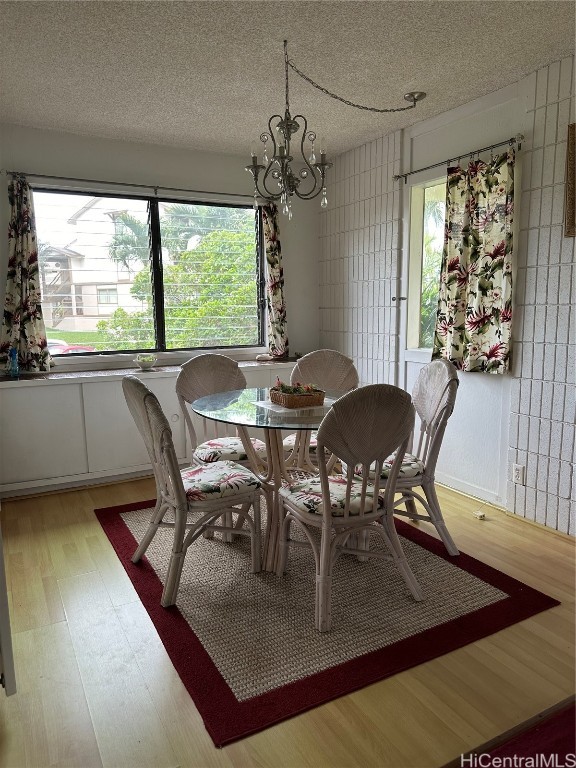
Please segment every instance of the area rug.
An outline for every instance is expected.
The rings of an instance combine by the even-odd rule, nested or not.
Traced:
[[[314,628],[315,575],[313,555],[308,548],[290,547],[286,576],[250,572],[249,538],[237,537],[229,544],[218,538],[197,540],[188,551],[176,606],[165,610],[159,603],[172,541],[172,530],[160,529],[141,562],[133,565],[130,558],[147,526],[154,500],[135,504],[94,510],[149,614],[173,664],[198,709],[214,744],[220,747],[328,701],[449,652],[560,603],[465,554],[450,558],[440,542],[412,525],[397,520],[405,553],[424,593],[424,601],[415,603],[392,562],[340,557],[333,576],[332,632],[320,634]]]

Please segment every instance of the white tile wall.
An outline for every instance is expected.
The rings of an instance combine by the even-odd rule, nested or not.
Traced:
[[[531,128],[522,146],[522,192],[517,191],[520,228],[517,247],[515,338],[508,455],[502,458],[510,465],[517,462],[526,466],[526,486],[508,484],[508,507],[513,513],[576,536],[575,419],[576,347],[576,295],[575,238],[563,237],[564,184],[567,125],[574,120],[574,57],[567,57],[525,78]],[[321,214],[321,274],[320,345],[337,349],[353,357],[363,383],[396,381],[399,343],[396,309],[392,297],[397,295],[398,280],[401,189],[392,177],[399,172],[401,131],[352,150],[336,159],[329,189],[329,209]]]
[[[574,120],[574,58],[569,57],[539,70],[531,81],[534,91],[527,101],[533,108],[528,115],[533,127],[522,148],[523,178],[518,245],[518,272],[516,300],[516,353],[520,346],[522,361],[520,369],[514,371],[519,377],[519,397],[511,401],[511,425],[518,423],[518,429],[509,429],[510,448],[516,450],[514,462],[526,463],[526,487],[512,485],[508,506],[513,513],[576,536],[574,492],[574,384],[576,380],[573,305],[576,299],[574,283],[574,238],[563,237],[564,185],[567,125]]]
[[[330,208],[321,214],[321,277],[320,336],[322,346],[337,349],[351,356],[358,368],[361,384],[380,382],[390,383],[395,381],[398,355],[398,332],[395,303],[391,298],[397,294],[398,280],[400,213],[400,190],[392,175],[399,172],[400,148],[400,134],[396,133],[366,144],[336,158],[329,190]]]

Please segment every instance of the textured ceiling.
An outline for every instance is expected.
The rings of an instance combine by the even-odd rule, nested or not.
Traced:
[[[304,113],[312,129],[325,136],[329,153],[334,155],[394,130],[440,113],[510,84],[541,66],[575,52],[575,2],[510,1],[431,2],[427,0],[358,2],[226,2],[166,2],[0,2],[0,121],[96,136],[215,151],[247,154],[252,140],[264,130],[270,115],[284,110],[283,38],[289,39],[289,56],[299,68],[323,86],[349,100],[377,107],[404,107],[403,94],[414,89],[428,92],[426,100],[408,112],[380,115],[347,107],[315,90],[294,73],[290,74],[291,114]]]

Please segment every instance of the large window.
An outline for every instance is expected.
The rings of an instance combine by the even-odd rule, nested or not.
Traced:
[[[444,235],[445,201],[446,188],[445,181],[435,181],[425,185],[413,187],[411,193],[410,258],[409,284],[408,348],[432,348],[433,338],[438,302],[439,282]]]
[[[158,351],[204,348],[263,346],[263,280],[258,233],[260,229],[258,215],[251,207],[187,203],[153,198],[98,196],[92,194],[55,192],[37,189],[34,193],[43,309],[49,346],[54,354],[151,350]]]

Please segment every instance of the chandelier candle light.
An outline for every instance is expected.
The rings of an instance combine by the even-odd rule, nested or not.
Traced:
[[[352,107],[374,112],[398,112],[413,108],[427,95],[423,92],[412,92],[405,94],[404,99],[411,102],[409,106],[400,108],[382,109],[360,105],[342,98],[319,85],[297,68],[288,58],[287,41],[284,40],[285,86],[285,110],[284,117],[278,114],[271,116],[268,121],[268,131],[260,134],[260,140],[264,145],[262,163],[259,163],[255,144],[251,148],[251,164],[244,168],[252,174],[254,182],[254,207],[258,208],[258,197],[270,202],[279,202],[283,213],[292,219],[291,199],[294,195],[305,200],[313,199],[322,193],[321,207],[326,208],[328,203],[325,182],[326,172],[332,165],[326,158],[325,146],[314,131],[309,131],[306,118],[302,115],[292,116],[290,112],[288,71],[290,67],[301,77],[323,93]],[[300,156],[297,160],[304,165],[298,172],[294,172],[290,164],[294,159],[291,153],[291,138],[300,128],[302,123],[303,128],[300,139]],[[272,179],[277,185],[277,189],[271,189]],[[319,148],[319,162],[315,149]],[[272,156],[269,158],[269,145]]]

